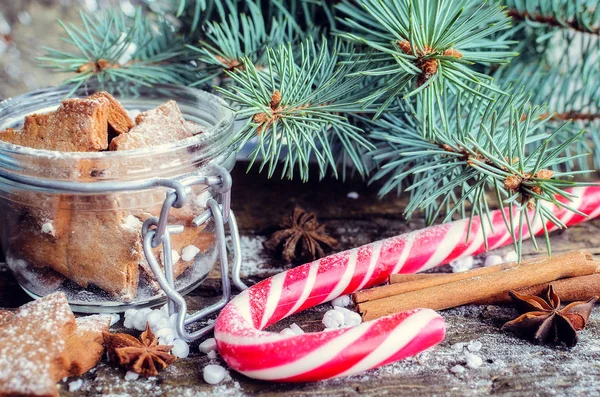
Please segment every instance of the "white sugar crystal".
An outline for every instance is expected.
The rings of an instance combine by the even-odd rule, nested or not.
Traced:
[[[354,199],[358,199],[360,197],[358,193],[353,191],[347,194],[347,198]]]
[[[216,359],[217,355],[216,351],[212,350],[207,353],[208,358],[211,359]]]
[[[129,309],[125,311],[124,317],[125,317],[123,326],[130,329],[134,328],[134,320],[136,315],[138,311],[135,309]]]
[[[159,329],[156,327],[160,319],[164,318],[163,313],[159,310],[154,310],[148,314],[146,318],[147,323],[148,323],[153,331]]]
[[[172,264],[176,264],[180,259],[180,257],[179,253],[175,250],[171,250],[171,254]]]
[[[480,367],[483,363],[483,362],[482,358],[474,354],[468,353],[470,352],[465,352],[466,362],[467,366],[471,368],[476,369]]]
[[[120,321],[120,315],[117,313],[113,313],[109,314],[106,314],[111,317],[110,326],[111,327],[116,324],[116,323]]]
[[[451,349],[455,351],[461,351],[465,347],[465,343],[463,342],[458,342],[460,343],[456,343],[451,346]]]
[[[156,331],[155,335],[158,339],[160,345],[168,345],[172,344],[173,340],[175,339],[176,335],[173,329],[171,328],[162,328],[157,331]]]
[[[305,334],[301,327],[294,323],[292,324],[291,324],[289,328],[297,335]]]
[[[349,295],[342,295],[332,300],[331,302],[334,307],[336,306],[343,307],[349,306],[351,302],[351,299]]]
[[[130,214],[125,219],[125,223],[121,225],[123,228],[136,230],[140,230],[142,226],[142,223],[140,219],[135,216]]]
[[[504,256],[504,262],[514,262],[518,261],[518,254],[513,250],[509,252]]]
[[[172,326],[168,318],[167,317],[163,317],[159,319],[155,326],[155,328],[159,330],[162,329],[168,328],[172,329]]]
[[[358,325],[362,323],[362,319],[360,315],[358,313],[348,309],[342,307],[334,306],[334,310],[341,312],[344,316],[344,327],[350,327]]]
[[[340,328],[344,323],[344,314],[339,311],[335,310],[328,310],[324,315],[322,321],[323,325],[327,328],[334,329]]]
[[[69,391],[72,392],[78,391],[82,386],[83,385],[83,381],[82,379],[78,379],[69,383]]]
[[[289,328],[285,328],[279,332],[281,335],[286,336],[294,336],[297,334],[294,331]]]
[[[479,341],[473,341],[468,344],[467,349],[471,352],[479,352],[482,347],[482,343]]]
[[[177,313],[174,313],[169,316],[169,322],[172,328],[175,329],[176,329],[177,325]]]
[[[133,319],[133,328],[134,328],[139,331],[143,331],[146,329],[147,319],[146,321],[147,316],[151,311],[151,309],[143,309],[138,311],[135,315]]]
[[[204,192],[194,198],[193,201],[195,205],[202,208],[206,208],[207,206],[207,202],[211,197],[210,193],[208,191],[204,191]]]
[[[184,358],[188,357],[189,353],[189,346],[184,340],[180,339],[175,339],[172,343],[173,347],[171,351],[171,354],[179,358]]]
[[[217,349],[216,340],[213,338],[208,338],[199,345],[200,352],[207,353],[211,351],[215,351]]]
[[[135,372],[131,371],[127,371],[127,372],[125,375],[124,379],[128,381],[134,381],[138,379],[139,378],[139,374]]]
[[[203,370],[203,377],[206,383],[214,385],[217,384],[224,380],[224,379],[228,373],[226,369],[219,365],[210,364],[205,366]]]
[[[460,374],[465,372],[466,369],[461,365],[456,365],[451,368],[450,367],[450,371],[456,374]]]
[[[41,228],[42,233],[47,234],[51,234],[49,235],[55,236],[55,230],[52,222],[47,222],[43,224]]]
[[[484,267],[492,266],[504,263],[504,259],[499,255],[495,255],[493,254],[487,256],[484,263]]]
[[[451,262],[450,265],[451,266],[454,273],[461,272],[469,270],[473,267],[474,263],[474,260],[472,256],[466,256],[468,257],[461,258]]]
[[[182,254],[181,259],[182,259],[187,262],[189,262],[193,260],[200,251],[201,250],[197,247],[193,245],[189,245],[184,248],[183,247]]]

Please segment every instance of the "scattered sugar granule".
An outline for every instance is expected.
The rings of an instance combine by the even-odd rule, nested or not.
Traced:
[[[349,295],[342,295],[332,300],[331,302],[333,306],[344,307],[349,306],[351,302],[351,299]]]
[[[203,370],[203,377],[205,381],[209,384],[214,385],[219,383],[224,380],[228,372],[225,368],[219,365],[211,364],[205,366]]]
[[[302,329],[301,327],[294,323],[292,323],[289,328],[297,335],[300,335],[305,333]]]
[[[484,267],[492,266],[504,263],[504,259],[499,255],[495,255],[493,254],[487,256],[484,263]]]
[[[483,362],[482,358],[474,354],[468,353],[470,352],[465,352],[466,361],[466,365],[471,368],[476,369],[480,367],[483,363]]]
[[[175,250],[171,250],[171,252],[172,264],[176,264],[180,259],[180,257],[179,253]]]
[[[327,328],[334,329],[340,328],[344,323],[344,314],[339,311],[335,310],[328,310],[324,315],[322,321],[323,325]]]
[[[281,335],[286,336],[294,336],[297,334],[294,331],[289,328],[285,328],[279,332]]]
[[[471,352],[479,352],[482,347],[482,343],[479,341],[473,341],[468,344],[467,349]]]
[[[509,252],[504,256],[504,262],[514,262],[518,261],[518,256],[517,254],[514,250]]]
[[[171,351],[171,354],[179,358],[186,358],[189,354],[189,346],[184,340],[180,339],[177,339],[172,342],[173,347]]]
[[[159,345],[171,345],[176,336],[174,330],[171,328],[162,328],[157,331],[156,331],[155,335],[159,341]]]
[[[140,219],[135,216],[130,214],[125,219],[125,223],[121,226],[126,229],[140,230],[142,226],[142,223]]]
[[[201,352],[206,353],[213,351],[217,349],[216,340],[213,338],[209,338],[199,344],[199,348]]]
[[[199,207],[204,208],[208,207],[207,206],[207,202],[211,197],[209,191],[204,191],[204,192],[200,194],[193,199],[194,204]]]
[[[168,318],[167,317],[163,317],[159,319],[155,326],[155,329],[159,330],[161,329],[168,328],[172,328],[172,326]]]
[[[42,233],[46,234],[50,234],[51,236],[55,236],[55,230],[52,222],[47,222],[43,224],[41,228]]]
[[[208,358],[211,359],[216,359],[217,355],[216,351],[212,350],[207,353]]]
[[[354,200],[359,198],[360,197],[358,193],[354,191],[347,193],[347,198],[354,199]]]
[[[201,250],[197,247],[193,245],[189,245],[185,247],[184,247],[182,251],[181,259],[187,262],[191,262],[196,256],[200,251]]]
[[[135,372],[131,371],[127,371],[124,378],[127,381],[134,381],[138,379],[139,378],[139,374]]]
[[[176,329],[177,325],[177,317],[178,317],[177,313],[174,313],[169,316],[169,322],[172,328],[175,329]]]
[[[149,324],[152,330],[158,329],[156,327],[158,323],[161,318],[164,318],[163,313],[159,310],[154,310],[148,314],[146,318],[147,323]]]
[[[78,379],[78,380],[73,381],[68,384],[69,390],[69,392],[74,392],[80,390],[83,384],[83,380],[82,379]]]
[[[451,347],[452,350],[457,351],[461,351],[465,347],[465,343],[463,342],[460,342],[453,344]]]
[[[151,309],[140,309],[135,315],[133,319],[133,328],[134,328],[139,331],[144,331],[146,328],[147,322],[147,318],[148,314],[153,310]]]
[[[126,328],[134,328],[134,319],[137,313],[137,309],[129,309],[125,311],[124,316],[124,322],[123,326]]]
[[[334,306],[334,310],[341,312],[344,316],[344,327],[350,327],[358,325],[362,323],[362,319],[360,315],[358,313],[343,307]]]
[[[468,257],[461,258],[451,262],[450,261],[450,265],[454,273],[463,272],[469,270],[473,267],[474,263],[474,260],[472,256],[468,256]]]
[[[110,316],[111,320],[110,319],[110,324],[109,326],[111,327],[117,323],[118,322],[119,322],[121,317],[120,316],[118,313],[109,313],[111,314],[107,314],[107,316]]]
[[[455,374],[459,374],[464,373],[466,369],[461,365],[456,365],[451,368],[450,367],[450,371],[454,373]]]

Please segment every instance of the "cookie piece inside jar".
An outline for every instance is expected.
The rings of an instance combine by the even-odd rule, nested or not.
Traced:
[[[108,147],[108,101],[103,98],[91,99],[68,99],[62,102],[55,112],[44,114],[34,114],[26,116],[21,130],[10,129],[0,132],[0,140],[36,149],[52,150],[66,152],[88,152],[104,150]]]
[[[128,133],[122,134],[114,138],[110,143],[110,151],[119,151],[151,147],[179,141],[193,136],[201,131],[198,126],[185,120],[178,106],[175,101],[171,100],[155,108],[139,114],[135,120],[135,125]]]
[[[142,255],[139,232],[124,226],[127,213],[119,209],[119,204],[115,196],[107,195],[61,195],[54,211],[49,208],[32,213],[30,209],[20,218],[20,231],[9,238],[8,251],[7,255],[25,261],[30,267],[49,268],[84,288],[94,285],[121,301],[127,302],[133,300],[137,295],[139,276],[138,268]]]

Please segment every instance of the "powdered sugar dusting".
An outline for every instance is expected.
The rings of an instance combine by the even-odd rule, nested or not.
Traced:
[[[75,320],[64,294],[57,293],[27,304],[18,309],[11,318],[0,327],[0,394],[23,394],[42,395],[55,393],[58,371],[56,367],[58,360],[65,348],[64,334],[74,328]]]

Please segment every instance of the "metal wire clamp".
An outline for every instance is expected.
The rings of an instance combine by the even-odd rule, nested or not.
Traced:
[[[225,225],[228,224],[233,248],[232,282],[240,291],[248,287],[240,280],[241,252],[238,229],[234,212],[230,209],[232,180],[227,170],[220,166],[213,165],[216,176],[201,176],[189,178],[173,184],[164,201],[159,218],[153,217],[145,221],[142,227],[143,248],[146,259],[158,282],[167,297],[169,314],[176,313],[176,330],[180,338],[189,342],[197,339],[207,334],[215,327],[213,323],[193,332],[188,332],[186,326],[201,320],[223,308],[231,298],[231,286],[229,278],[229,267],[225,231]],[[187,304],[183,297],[175,288],[171,242],[171,234],[183,233],[184,227],[180,225],[168,225],[169,212],[171,208],[181,208],[186,203],[191,186],[200,184],[208,186],[214,193],[219,194],[221,204],[212,197],[207,202],[207,210],[193,220],[193,224],[197,227],[213,219],[215,224],[216,241],[221,273],[222,295],[217,302],[192,314],[187,314]],[[163,246],[163,266],[162,269],[152,249]]]

